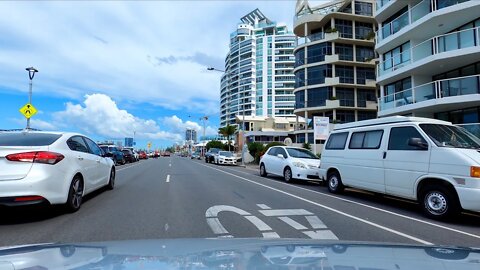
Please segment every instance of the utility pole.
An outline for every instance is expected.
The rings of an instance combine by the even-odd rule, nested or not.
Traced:
[[[27,68],[26,69],[29,73],[29,80],[30,78],[29,87],[29,99],[28,103],[31,104],[32,102],[32,95],[33,79],[36,72],[38,72],[38,70],[32,67]],[[27,120],[27,124],[26,129],[29,130],[30,128],[30,117],[28,117]]]

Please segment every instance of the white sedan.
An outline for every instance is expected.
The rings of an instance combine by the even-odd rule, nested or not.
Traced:
[[[236,164],[236,158],[232,152],[226,151],[220,151],[214,156],[214,160],[216,164],[237,165]]]
[[[303,148],[279,146],[275,146],[270,148],[262,157],[260,161],[260,175],[264,177],[268,174],[283,176],[285,181],[289,182],[294,179],[307,180],[320,181],[319,174],[320,159],[310,151]]]
[[[80,208],[83,196],[93,191],[105,186],[109,189],[113,189],[115,182],[115,167],[111,158],[105,157],[103,152],[97,144],[90,139],[80,134],[56,132],[38,132],[29,131],[25,132],[8,132],[0,133],[0,205],[8,206],[37,204],[41,203],[64,204],[68,210],[74,212]]]

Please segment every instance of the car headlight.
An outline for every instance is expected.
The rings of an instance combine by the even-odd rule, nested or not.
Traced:
[[[292,164],[296,167],[306,169],[307,167],[304,163],[300,162],[293,162]]]

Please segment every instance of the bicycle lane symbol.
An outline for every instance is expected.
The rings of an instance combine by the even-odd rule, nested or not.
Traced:
[[[266,217],[275,217],[282,221],[291,227],[301,232],[312,239],[338,240],[338,237],[314,214],[304,209],[272,209],[264,204],[256,204],[262,210],[258,210],[259,213]],[[255,226],[262,234],[264,238],[281,238],[272,228],[259,218],[242,209],[226,205],[215,205],[206,210],[206,216],[207,222],[213,232],[221,237],[233,237],[224,226],[223,226],[218,217],[219,213],[224,212],[233,212],[245,218]],[[289,216],[303,216],[308,223],[308,227],[294,220]]]

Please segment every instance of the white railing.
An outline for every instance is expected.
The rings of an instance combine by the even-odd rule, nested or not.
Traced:
[[[418,44],[406,51],[380,62],[377,66],[379,77],[403,67],[436,54],[472,47],[476,47],[480,46],[480,27],[473,28],[462,30],[433,37]]]
[[[480,94],[480,75],[473,75],[471,76],[467,76],[435,81],[414,87],[409,89],[383,96],[379,99],[380,111],[386,110],[434,99],[439,99],[449,97],[473,94]]]
[[[294,21],[303,16],[313,14],[327,15],[333,12],[337,12],[339,8],[343,6],[344,5],[344,1],[340,1],[342,2],[337,2],[333,4],[326,6],[321,7],[307,8],[303,9],[297,13],[294,17]]]
[[[379,10],[380,9],[385,5],[391,1],[392,0],[377,0],[376,3],[376,10]]]

